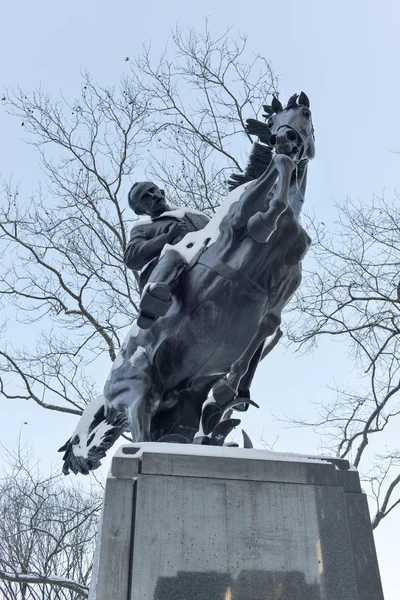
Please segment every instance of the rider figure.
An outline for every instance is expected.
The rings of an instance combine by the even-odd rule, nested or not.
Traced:
[[[139,284],[142,295],[137,323],[140,328],[145,329],[149,328],[159,316],[165,315],[172,301],[171,293],[186,265],[185,261],[179,253],[170,249],[163,257],[163,266],[162,277],[158,269],[157,283],[150,283],[151,274],[158,262],[162,251],[166,244],[175,245],[189,232],[196,231],[203,229],[209,221],[208,217],[197,211],[180,209],[174,210],[170,208],[166,201],[164,191],[151,182],[137,182],[132,187],[128,195],[128,204],[137,215],[148,215],[151,219],[144,221],[139,221],[132,229],[130,239],[124,254],[124,261],[127,267],[133,270],[140,270]],[[243,401],[243,406],[236,406],[236,410],[246,410],[249,406],[244,402],[250,398],[249,387],[259,360],[262,348],[260,347],[250,364],[248,372],[243,378],[239,387],[238,395]]]
[[[178,281],[180,275],[186,266],[186,262],[178,252],[171,250],[163,256],[163,269],[162,276],[158,275],[157,282],[148,285],[151,274],[157,264],[165,244],[175,245],[189,232],[197,231],[203,229],[209,220],[207,216],[191,209],[172,209],[166,202],[164,190],[159,189],[153,182],[137,182],[132,187],[128,195],[128,204],[137,215],[148,215],[150,220],[140,221],[132,228],[130,240],[124,254],[124,261],[127,267],[133,270],[141,270],[139,284],[142,295],[137,323],[139,327],[145,329],[149,328],[156,319],[166,313],[171,303],[171,291]]]

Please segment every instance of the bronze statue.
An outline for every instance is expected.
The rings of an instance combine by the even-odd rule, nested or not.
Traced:
[[[304,198],[308,162],[315,154],[313,129],[308,98],[304,93],[291,98],[285,110],[275,97],[271,107],[266,105],[267,123],[249,120],[247,126],[249,133],[259,135],[260,143],[254,150],[259,158],[260,145],[265,144],[264,163],[250,159],[249,168],[242,176],[232,178],[230,184],[233,189],[215,216],[200,230],[190,232],[171,248],[167,246],[146,280],[141,302],[147,293],[162,316],[141,305],[142,316],[146,319],[150,313],[150,326],[147,330],[134,325],[127,337],[114,364],[104,389],[104,399],[86,409],[82,419],[83,425],[64,446],[64,472],[87,472],[100,464],[100,459],[125,428],[130,428],[134,441],[179,441],[183,443],[223,444],[226,436],[240,420],[223,418],[225,411],[239,403],[238,392],[242,382],[257,362],[265,340],[275,332],[281,321],[281,312],[301,282],[301,262],[311,241],[298,220]],[[179,267],[173,270],[172,295],[160,298],[152,292],[169,286],[171,252],[173,265],[179,260]],[[258,171],[255,180],[248,177],[250,167]],[[154,185],[153,197],[160,192]],[[247,179],[241,186],[240,177]]]

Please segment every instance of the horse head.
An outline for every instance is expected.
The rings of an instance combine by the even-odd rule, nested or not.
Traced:
[[[285,108],[278,99],[274,97],[271,105],[264,105],[264,110],[266,114],[262,115],[267,119],[267,125],[270,132],[269,141],[269,145],[273,146],[278,154],[285,154],[289,156],[296,162],[307,159],[308,160],[314,158],[315,154],[314,131],[309,99],[302,91],[300,95],[296,94],[290,98]]]

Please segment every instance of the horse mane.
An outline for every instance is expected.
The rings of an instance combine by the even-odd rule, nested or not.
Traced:
[[[262,175],[270,163],[273,155],[272,148],[263,144],[257,142],[253,142],[252,150],[245,169],[242,173],[238,174],[236,173],[231,175],[227,182],[229,191],[232,191],[244,183],[257,179]]]

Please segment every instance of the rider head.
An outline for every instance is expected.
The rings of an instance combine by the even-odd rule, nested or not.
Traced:
[[[155,217],[160,215],[164,212],[170,210],[168,204],[166,203],[164,190],[159,189],[154,183],[146,181],[148,182],[138,182],[134,183],[128,195],[128,204],[137,215],[143,215],[145,214],[151,217]]]

